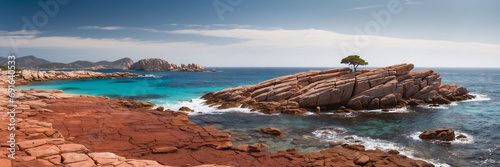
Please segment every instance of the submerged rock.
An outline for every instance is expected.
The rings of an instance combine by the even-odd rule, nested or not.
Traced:
[[[324,131],[321,133],[330,133],[343,134],[347,132],[347,130],[345,128],[341,127],[322,127],[316,130],[320,131]]]
[[[329,145],[333,147],[338,146],[344,145],[344,142],[340,141],[336,142],[331,141],[330,143],[329,141]]]
[[[322,71],[312,71],[279,77],[265,81],[255,85],[243,86],[232,88],[206,94],[202,98],[207,100],[206,104],[222,106],[220,108],[237,107],[239,103],[244,107],[270,114],[275,113],[289,113],[293,114],[304,113],[305,109],[313,110],[317,112],[333,110],[342,113],[365,109],[384,109],[402,106],[408,104],[416,105],[425,103],[448,104],[452,101],[473,98],[473,96],[469,95],[467,89],[457,85],[442,85],[440,75],[432,70],[424,70],[412,71],[414,64],[401,64],[387,67],[353,72],[348,68],[333,69]]]
[[[275,136],[279,136],[283,135],[283,134],[279,129],[271,127],[264,127],[260,129],[260,131],[266,134],[270,134]]]

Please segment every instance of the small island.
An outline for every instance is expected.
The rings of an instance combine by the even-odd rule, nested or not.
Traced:
[[[474,98],[474,96],[468,94],[467,88],[457,85],[453,85],[441,84],[441,76],[430,69],[424,70],[410,71],[414,68],[414,64],[399,64],[387,67],[372,69],[367,69],[354,72],[349,68],[340,68],[321,71],[312,71],[289,75],[271,79],[254,85],[231,88],[206,94],[202,98],[206,100],[206,104],[219,106],[220,109],[238,107],[248,107],[266,114],[281,113],[296,114],[308,112],[308,109],[313,109],[318,112],[322,111],[349,112],[357,110],[370,109],[386,109],[400,107],[405,105],[434,104],[448,104],[452,101],[464,100]]]
[[[182,71],[195,72],[199,72],[208,71],[199,65],[192,63],[187,65],[183,64],[181,64],[180,68],[178,65],[169,63],[170,62],[160,59],[155,58],[153,59],[144,59],[137,61],[139,62],[134,63],[129,67],[123,69],[133,70],[154,71]]]

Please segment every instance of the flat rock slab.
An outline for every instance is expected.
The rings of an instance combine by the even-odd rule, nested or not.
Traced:
[[[148,110],[149,106],[138,102],[117,100],[88,96],[74,96],[66,98],[35,100],[46,103],[46,108],[54,112],[42,112],[29,118],[51,123],[53,128],[58,130],[65,138],[79,144],[65,144],[65,139],[43,139],[27,142],[19,142],[18,145],[25,150],[27,154],[35,157],[38,159],[16,164],[18,166],[53,166],[54,162],[61,161],[63,165],[76,167],[87,166],[125,166],[129,165],[148,166],[170,165],[175,166],[212,164],[234,166],[302,166],[325,165],[331,164],[340,165],[352,165],[365,163],[366,157],[355,157],[360,154],[370,157],[366,165],[381,164],[399,166],[432,165],[422,161],[414,160],[395,154],[390,154],[380,151],[359,149],[335,148],[314,153],[302,154],[292,150],[285,152],[272,153],[252,152],[267,147],[260,144],[246,145],[233,147],[228,134],[218,130],[213,126],[200,127],[193,123],[189,122],[187,115],[178,112],[166,111]],[[152,113],[162,112],[161,117]],[[84,154],[87,150],[83,146],[88,148],[88,155]],[[169,153],[167,154],[153,154],[156,153]],[[64,153],[70,151],[74,153]]]
[[[28,155],[38,157],[36,158],[41,157],[49,156],[53,155],[60,154],[61,151],[57,146],[53,145],[47,145],[45,146],[41,146],[33,148],[27,149],[26,152]]]

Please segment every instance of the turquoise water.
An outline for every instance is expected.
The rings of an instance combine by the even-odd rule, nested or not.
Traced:
[[[246,109],[236,109],[218,110],[202,105],[198,98],[209,92],[242,85],[255,84],[271,78],[306,71],[327,69],[325,68],[217,68],[218,72],[202,72],[198,73],[182,72],[133,72],[146,75],[148,77],[132,78],[100,79],[64,81],[34,82],[19,88],[24,89],[60,89],[67,93],[98,95],[104,95],[114,98],[134,99],[152,102],[160,106],[176,109],[183,105],[193,108],[198,112],[191,116],[190,120],[201,125],[214,125],[221,129],[233,132],[233,140],[235,144],[243,144],[257,142],[264,142],[271,146],[270,151],[296,147],[301,152],[309,152],[328,148],[328,141],[341,141],[349,143],[361,143],[372,149],[396,149],[408,156],[426,160],[439,165],[462,166],[500,166],[500,101],[500,69],[473,69],[439,68],[433,69],[441,74],[444,83],[450,83],[464,85],[471,93],[479,95],[477,99],[438,107],[421,106],[395,110],[388,113],[382,113],[378,111],[369,111],[353,114],[341,114],[273,115],[266,115],[250,112]],[[470,140],[448,143],[441,143],[422,141],[417,138],[419,132],[445,127],[455,130],[457,134],[465,134]],[[260,136],[255,130],[265,126],[271,126],[279,128],[290,134],[283,138],[268,138]],[[325,129],[323,127],[343,127],[347,132],[341,133]],[[103,72],[114,72],[122,70],[97,70]],[[354,137],[346,141],[345,137]],[[247,133],[251,135],[240,135]]]

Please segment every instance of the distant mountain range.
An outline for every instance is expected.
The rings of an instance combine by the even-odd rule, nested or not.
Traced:
[[[127,68],[134,63],[131,58],[123,58],[112,62],[106,61],[93,62],[87,61],[77,61],[70,63],[62,63],[52,62],[30,55],[31,56],[16,57],[16,68],[29,69],[104,69],[102,68],[111,69],[118,69]],[[0,65],[7,65],[7,58],[3,57],[0,57]]]

